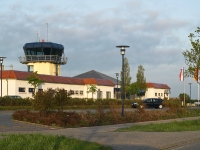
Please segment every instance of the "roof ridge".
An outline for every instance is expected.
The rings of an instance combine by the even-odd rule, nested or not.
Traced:
[[[95,71],[101,75],[103,75],[109,78],[116,79],[114,78],[109,76],[100,72],[97,71]],[[102,76],[102,78],[103,78],[103,77]]]

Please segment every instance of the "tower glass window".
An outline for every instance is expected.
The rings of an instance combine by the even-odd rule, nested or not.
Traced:
[[[31,65],[26,66],[28,67],[28,72],[33,72],[34,71],[34,67],[35,66]]]
[[[57,49],[56,48],[52,48],[52,55],[57,55]]]
[[[36,53],[36,55],[43,55],[42,48],[41,46],[40,48],[36,48],[34,49]]]
[[[44,55],[50,55],[51,53],[51,48],[49,48],[43,47],[43,51]]]

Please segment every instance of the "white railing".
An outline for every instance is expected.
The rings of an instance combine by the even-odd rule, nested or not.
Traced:
[[[32,62],[49,62],[57,64],[66,64],[68,59],[67,58],[67,57],[60,56],[56,55],[27,55],[24,57],[20,56],[19,59],[20,63],[25,64]]]

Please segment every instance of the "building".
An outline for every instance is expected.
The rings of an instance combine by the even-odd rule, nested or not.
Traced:
[[[113,89],[114,94],[114,98],[121,98],[120,90],[120,86],[121,84],[120,79],[119,81],[117,76],[117,79],[114,78],[99,72],[94,70],[92,70],[87,72],[74,76],[76,78],[88,78],[101,79],[108,80],[112,81],[115,85],[115,87]],[[117,95],[118,92],[118,97]]]
[[[165,98],[169,99],[170,89],[170,87],[169,86],[165,84],[155,83],[147,82],[147,89],[145,93],[145,96],[140,97],[136,95],[137,96],[132,96],[137,99],[152,98],[156,98],[158,97],[163,99]],[[112,81],[115,85],[114,92],[114,96],[116,99],[117,95],[116,95],[118,92],[118,98],[121,98],[120,89],[121,81],[116,79],[112,77],[110,77],[104,74],[94,70],[92,70],[75,76],[73,77],[84,78],[88,78],[103,79]]]
[[[89,85],[92,84],[96,85],[96,86],[98,90],[94,96],[94,98],[103,98],[101,99],[110,98],[116,98],[116,91],[114,90],[116,86],[117,85],[110,80],[94,78],[92,78],[93,76],[92,75],[90,79],[86,75],[85,78],[69,77],[58,76],[46,75],[38,74],[39,78],[45,81],[44,82],[44,83],[39,86],[38,89],[42,90],[46,90],[49,88],[55,89],[58,88],[62,88],[68,91],[72,91],[72,97],[83,98],[92,98],[92,94],[87,92]],[[28,85],[27,77],[32,73],[30,72],[19,71],[13,70],[3,70],[2,73],[2,94],[3,96],[8,95],[18,95],[24,98],[27,97],[32,97],[32,94],[33,88],[29,83]],[[154,98],[154,97],[165,98],[169,99],[170,93],[170,88],[167,84],[162,84],[147,82],[147,89],[145,95],[146,96],[141,97],[135,96],[136,100],[138,98],[142,99],[151,97]],[[94,73],[94,71],[91,72]]]
[[[170,93],[170,88],[167,84],[163,84],[155,83],[147,82],[147,89],[145,94],[145,98],[151,98],[149,97],[154,98],[160,98],[164,99],[165,98],[169,99]]]
[[[40,74],[43,74],[59,76],[60,74],[60,65],[63,65],[67,63],[67,59],[64,54],[64,49],[63,45],[55,43],[49,42],[44,42],[44,39],[43,42],[39,42],[27,43],[23,46],[25,56],[23,57],[19,57],[20,63],[28,65],[27,66],[27,70],[28,72],[37,71],[39,75]]]
[[[46,90],[49,88],[55,89],[57,88],[61,88],[71,92],[71,97],[84,98],[92,98],[92,93],[87,93],[88,88],[90,84],[95,84],[98,90],[94,95],[93,95],[95,99],[98,98],[103,99],[110,98],[114,98],[114,94],[113,89],[115,85],[112,81],[108,80],[89,78],[82,78],[84,79],[79,78],[75,78],[59,76],[46,75],[38,74],[38,77],[44,81],[38,88],[38,90]],[[32,97],[32,92],[34,88],[29,84],[28,83],[27,77],[32,73],[30,72],[19,71],[11,70],[3,70],[2,73],[2,96],[11,95],[18,95],[24,98],[28,97]]]

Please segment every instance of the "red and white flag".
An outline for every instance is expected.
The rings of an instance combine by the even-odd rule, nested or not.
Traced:
[[[180,71],[179,77],[180,81],[184,81],[184,68],[181,68]]]

